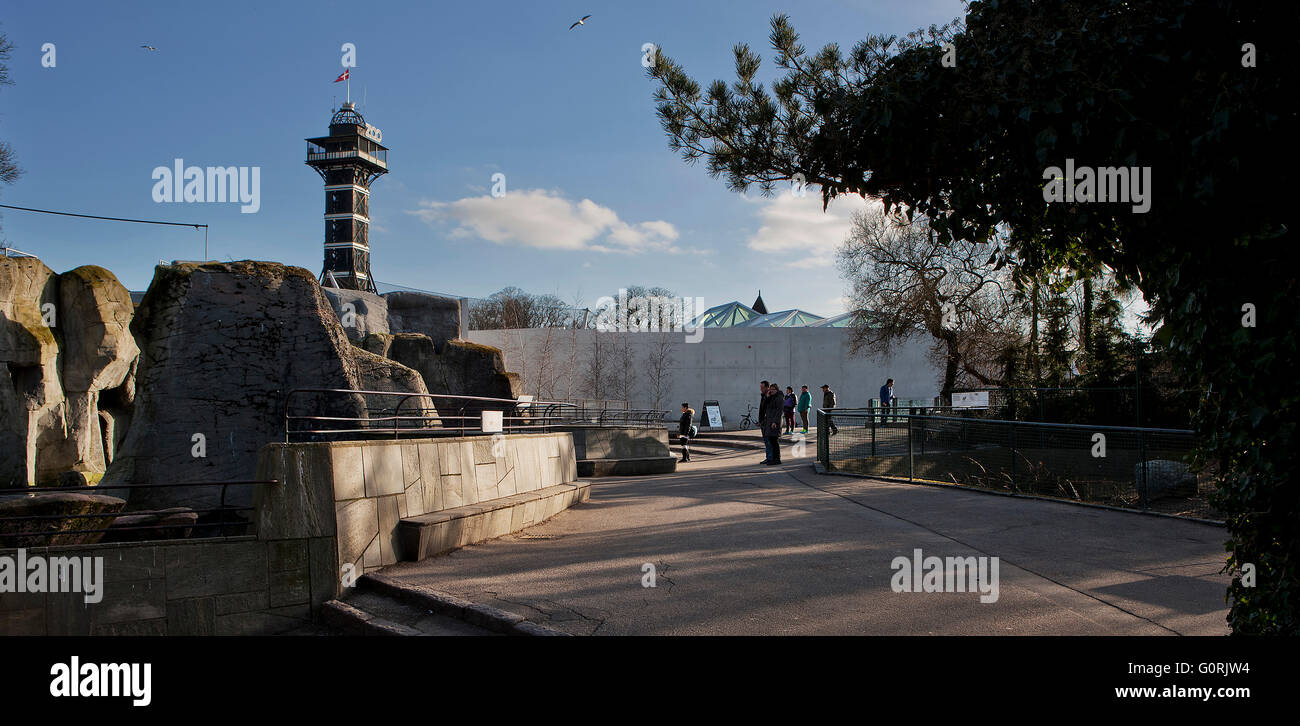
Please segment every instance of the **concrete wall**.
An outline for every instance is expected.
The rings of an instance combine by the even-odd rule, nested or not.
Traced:
[[[841,407],[866,406],[887,378],[894,378],[897,398],[933,398],[938,392],[942,372],[928,361],[927,344],[921,339],[902,347],[890,358],[849,354],[847,328],[734,328],[704,330],[700,343],[686,343],[684,333],[607,332],[533,329],[521,330],[466,331],[467,339],[500,348],[505,352],[507,369],[522,375],[524,392],[542,399],[603,398],[627,399],[641,407],[653,407],[655,380],[661,383],[658,406],[673,412],[669,425],[673,426],[681,401],[687,401],[701,416],[703,400],[719,400],[726,425],[731,428],[746,411],[746,404],[758,405],[757,383],[764,378],[798,390],[808,384],[815,408],[821,405],[820,385],[829,383]],[[604,360],[600,390],[594,390],[591,361],[598,346]],[[668,366],[658,366],[654,361],[665,347]]]
[[[337,559],[340,569],[349,567],[356,576],[415,556],[414,552],[404,552],[397,526],[401,519],[475,504],[576,480],[576,459],[571,435],[562,433],[504,435],[495,451],[492,436],[290,444],[274,443],[263,447],[258,478],[277,478],[286,484],[265,495],[284,499],[268,510],[304,513],[293,521],[259,521],[263,525],[300,534],[316,532],[316,522],[337,523]]]
[[[103,557],[103,600],[97,603],[86,603],[82,592],[0,594],[0,635],[245,635],[281,632],[309,623],[317,606],[334,597],[339,577],[333,537],[279,539],[251,537],[27,548],[26,557]],[[16,549],[0,550],[0,556],[16,557]]]
[[[103,557],[103,600],[87,604],[82,593],[0,593],[0,635],[227,635],[283,632],[311,621],[320,605],[342,593],[343,565],[351,564],[355,576],[397,561],[403,555],[396,531],[400,518],[453,508],[574,481],[577,477],[572,437],[566,433],[506,435],[496,453],[490,437],[266,445],[259,453],[258,480],[278,479],[279,484],[258,486],[255,501],[256,536],[209,539],[26,548],[27,557]],[[0,556],[16,557],[16,549],[0,549]]]
[[[671,457],[667,428],[603,428],[565,427],[573,438],[576,457],[580,460],[593,459],[621,459],[663,457]]]

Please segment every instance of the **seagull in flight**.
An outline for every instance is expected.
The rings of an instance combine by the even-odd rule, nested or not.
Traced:
[[[157,48],[150,45],[143,44],[139,47],[146,49],[146,50],[156,52]]]
[[[581,19],[574,23],[570,26],[569,31],[581,25],[585,25],[585,21],[593,16],[589,14]]]

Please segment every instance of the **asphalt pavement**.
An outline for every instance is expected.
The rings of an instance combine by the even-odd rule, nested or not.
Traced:
[[[782,466],[761,466],[762,451],[737,451],[681,464],[674,475],[593,479],[591,500],[524,531],[417,563],[402,563],[385,569],[384,575],[519,614],[535,622],[578,635],[940,635],[1226,635],[1224,529],[1203,523],[912,484],[817,474],[812,468],[810,441],[807,456],[795,459],[787,448]],[[985,560],[985,578],[953,592],[962,577],[952,576],[942,592],[923,592],[929,557]],[[913,591],[896,591],[905,568],[896,558],[916,559],[919,548],[921,575]],[[997,557],[997,600],[991,600],[993,559]]]

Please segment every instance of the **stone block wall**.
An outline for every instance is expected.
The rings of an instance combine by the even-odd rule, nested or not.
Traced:
[[[103,557],[103,600],[85,604],[83,593],[0,593],[0,635],[226,635],[279,633],[310,623],[320,605],[339,596],[348,570],[356,576],[403,559],[397,524],[403,518],[475,504],[574,481],[577,462],[569,433],[511,434],[494,442],[491,437],[478,437],[266,445],[260,453],[257,479],[279,482],[255,487],[256,536],[26,548],[27,557]],[[16,557],[16,549],[0,549],[0,557]]]
[[[401,519],[485,502],[577,480],[574,438],[568,433],[539,434],[508,434],[496,440],[488,436],[405,440],[269,444],[262,451],[258,478],[279,478],[285,485],[263,495],[292,499],[283,506],[265,508],[269,512],[302,512],[297,522],[259,522],[259,527],[270,526],[302,536],[319,536],[322,532],[317,523],[336,522],[339,568],[348,567],[357,575],[415,556],[403,551],[397,525]]]
[[[604,459],[623,459],[665,457],[673,456],[670,447],[667,428],[615,428],[565,427],[573,436],[576,455],[579,460]]]
[[[27,548],[25,557],[103,557],[102,601],[87,604],[82,592],[0,594],[0,636],[17,635],[247,635],[276,633],[302,626],[313,620],[316,607],[334,596],[338,568],[333,537],[267,540],[251,537]],[[0,556],[16,558],[16,550],[0,550]]]

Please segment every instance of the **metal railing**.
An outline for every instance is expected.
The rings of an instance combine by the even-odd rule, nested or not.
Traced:
[[[133,537],[118,541],[153,541],[182,538],[181,531],[208,531],[219,528],[216,534],[203,534],[207,537],[245,536],[253,533],[254,521],[243,514],[255,510],[250,506],[232,506],[226,504],[227,490],[233,486],[277,485],[279,480],[238,480],[219,482],[188,482],[157,484],[110,484],[99,486],[42,486],[0,490],[3,495],[81,492],[111,495],[122,490],[143,490],[191,487],[222,487],[219,507],[176,510],[158,510],[150,509],[82,514],[55,514],[0,516],[0,548],[44,546],[57,537],[66,535],[119,534],[130,532],[165,535],[157,538]],[[195,522],[176,522],[167,524],[111,526],[118,517],[153,515],[173,515],[180,513],[196,514]],[[65,529],[41,525],[57,525],[74,520],[86,520],[93,525],[107,519],[100,527]],[[46,541],[32,543],[33,539]],[[80,544],[93,544],[98,541]]]
[[[818,409],[817,457],[825,471],[956,485],[1020,496],[1036,496],[1219,521],[1223,516],[1209,503],[1215,487],[1213,471],[1193,472],[1188,463],[1197,440],[1192,430],[1044,423],[902,413],[890,409]]]
[[[413,393],[316,388],[298,388],[287,393],[284,404],[285,440],[345,440],[350,439],[490,435],[494,433],[541,433],[577,427],[630,428],[656,428],[665,426],[664,417],[669,413],[663,410],[609,407],[608,402],[524,401],[514,399],[446,394]],[[484,413],[501,413],[501,427],[485,429]],[[309,395],[315,400],[307,413],[296,412],[295,399],[300,401]],[[359,408],[365,415],[346,415],[349,410],[354,414]]]
[[[328,160],[354,158],[361,158],[381,166],[386,166],[386,151],[379,151],[375,153],[354,149],[335,151],[326,151],[318,147],[314,148],[309,144],[307,157],[308,161]]]

